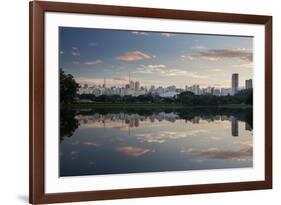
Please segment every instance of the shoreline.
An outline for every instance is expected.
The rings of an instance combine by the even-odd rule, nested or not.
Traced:
[[[133,103],[127,104],[107,103],[76,103],[69,105],[73,108],[88,108],[105,109],[109,109],[118,108],[122,109],[131,108],[141,108],[145,109],[158,108],[171,108],[175,109],[192,108],[236,108],[245,109],[254,107],[252,105],[242,104],[234,104],[214,105],[204,105],[192,106],[181,104],[167,104],[139,103],[141,104]]]

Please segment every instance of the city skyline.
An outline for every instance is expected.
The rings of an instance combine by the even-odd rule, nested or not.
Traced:
[[[186,85],[192,85],[197,84],[201,87],[210,87],[227,88],[231,87],[231,79],[228,77],[234,73],[239,73],[239,84],[244,85],[245,80],[251,79],[253,71],[252,37],[223,36],[192,34],[183,34],[152,32],[128,31],[97,29],[75,28],[70,28],[60,27],[60,61],[59,66],[67,73],[72,74],[78,83],[83,84],[95,85],[103,84],[105,78],[108,86],[120,86],[129,81],[129,72],[133,81],[139,81],[141,85],[148,87],[152,85],[166,87],[170,85],[174,85],[178,88],[185,88]]]
[[[122,96],[129,95],[136,96],[148,94],[157,95],[163,97],[169,98],[174,97],[180,93],[188,91],[193,93],[196,95],[204,95],[209,94],[218,96],[235,95],[239,91],[245,89],[252,89],[252,79],[246,79],[243,87],[239,86],[239,73],[233,73],[231,77],[231,87],[223,88],[211,87],[211,86],[204,88],[200,87],[200,85],[196,84],[188,86],[189,85],[185,85],[185,88],[178,88],[174,85],[169,85],[166,87],[152,85],[149,87],[141,85],[139,81],[135,81],[131,80],[131,77],[129,73],[128,83],[123,83],[123,86],[107,86],[105,77],[103,84],[90,86],[87,84],[81,84],[78,93],[81,94],[92,94],[96,96],[105,95],[118,95]]]

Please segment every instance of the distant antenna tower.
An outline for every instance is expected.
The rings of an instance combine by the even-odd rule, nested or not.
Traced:
[[[129,73],[129,84],[131,80],[130,73],[129,71]]]
[[[104,88],[106,88],[106,78],[104,78]]]

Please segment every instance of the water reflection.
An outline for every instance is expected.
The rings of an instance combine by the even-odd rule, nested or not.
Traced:
[[[251,110],[241,109],[195,109],[173,110],[124,110],[120,111],[110,110],[70,110],[67,116],[72,116],[71,123],[60,123],[68,126],[61,126],[60,163],[60,176],[94,175],[99,174],[111,174],[168,171],[193,170],[227,168],[233,168],[252,167],[252,155],[253,151],[252,142],[252,114]],[[69,119],[65,117],[61,117],[61,119]]]

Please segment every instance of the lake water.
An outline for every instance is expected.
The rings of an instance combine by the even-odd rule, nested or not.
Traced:
[[[252,167],[253,163],[252,144],[253,146],[252,114],[251,110],[243,109],[188,109],[166,110],[124,110],[120,111],[112,110],[68,110],[61,113],[60,144],[60,176],[70,176],[116,174],[170,171],[236,168]]]

